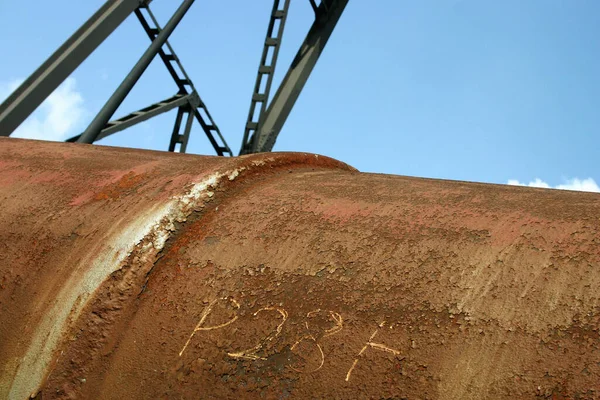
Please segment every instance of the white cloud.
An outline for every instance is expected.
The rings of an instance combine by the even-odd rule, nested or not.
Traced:
[[[80,133],[81,125],[87,113],[83,105],[84,101],[82,96],[76,89],[76,80],[73,78],[67,78],[40,106],[38,109],[13,132],[12,137],[60,141]],[[6,83],[0,85],[0,101],[4,100],[7,96],[15,90],[24,80],[19,79]]]
[[[581,179],[577,178],[569,179],[565,183],[552,187],[547,183],[538,178],[535,179],[535,180],[528,183],[529,184],[522,183],[517,180],[508,180],[507,184],[509,185],[528,186],[532,187],[545,188],[567,190],[581,191],[594,192],[600,192],[600,188],[596,182],[591,178]]]
[[[558,185],[556,188],[558,189],[571,190],[583,191],[594,192],[600,192],[600,188],[596,182],[591,178],[584,179],[580,180],[581,179],[573,178],[575,179],[569,180],[567,184]]]
[[[533,181],[532,181],[528,184],[526,184],[522,183],[517,180],[508,180],[508,185],[526,186],[542,188],[550,188],[550,186],[545,182],[538,178],[537,178]]]

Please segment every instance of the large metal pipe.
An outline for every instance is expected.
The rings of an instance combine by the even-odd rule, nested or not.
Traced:
[[[406,398],[453,399],[600,398],[600,196],[596,194],[359,173],[346,165],[325,157],[306,154],[261,154],[228,159],[96,146],[4,139],[0,141],[0,398],[21,399],[42,394],[42,398]]]

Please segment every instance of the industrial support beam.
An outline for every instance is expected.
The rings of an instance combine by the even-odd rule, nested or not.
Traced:
[[[277,60],[282,41],[285,24],[290,4],[290,0],[284,0],[282,7],[280,9],[280,0],[274,0],[269,24],[256,80],[253,94],[251,99],[251,103],[240,151],[240,155],[250,153],[252,149],[252,142],[256,137],[255,133],[260,125],[266,111],[268,101],[272,83],[275,72]]]
[[[349,0],[322,0],[320,4],[315,10],[316,18],[288,71],[267,109],[257,130],[256,137],[252,139],[252,153],[272,151],[276,139],[309,77]]]
[[[185,152],[190,130],[187,129],[188,124],[186,121],[186,130],[183,135],[178,135],[180,121],[179,116],[182,112],[187,113],[189,118],[192,112],[218,155],[223,156],[226,154],[233,156],[232,152],[205,104],[199,96],[192,81],[186,72],[178,57],[168,41],[165,41],[165,46],[159,49],[158,54],[177,86],[180,94],[195,93],[195,103],[190,106],[179,110],[171,140],[169,151],[174,151],[176,143],[180,143],[180,152]],[[146,3],[136,10],[135,14],[148,36],[150,40],[154,40],[161,31],[160,25]],[[145,10],[149,18],[144,15],[143,10]]]
[[[189,139],[190,134],[194,116],[193,113],[193,107],[190,106],[186,107],[179,107],[171,138],[169,146],[169,152],[176,152],[185,153]],[[186,115],[186,121],[183,134],[180,133],[181,129],[181,123],[184,115]],[[179,143],[179,149],[177,146]]]
[[[146,120],[169,111],[175,108],[185,106],[191,104],[197,104],[199,100],[197,93],[195,92],[189,95],[177,94],[172,97],[139,110],[113,121],[108,122],[105,127],[99,134],[95,140],[96,141],[100,140]],[[66,142],[77,142],[77,141],[81,135],[77,135],[66,140]]]
[[[53,54],[0,105],[0,136],[10,136],[14,131],[94,50],[140,5],[140,0],[109,0],[93,15]]]
[[[195,0],[184,0],[160,33],[156,37],[151,44],[103,107],[77,141],[79,143],[93,143],[109,121],[111,117],[157,54],[170,35],[179,23]]]

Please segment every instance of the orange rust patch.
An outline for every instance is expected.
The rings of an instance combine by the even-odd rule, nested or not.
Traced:
[[[136,174],[133,172],[129,172],[123,176],[123,177],[113,184],[108,185],[101,191],[95,194],[93,197],[94,200],[101,200],[116,199],[120,197],[131,190],[140,185],[140,183],[146,179],[147,174]]]
[[[260,155],[228,159],[77,145],[21,142],[0,139],[3,161],[17,153],[19,162],[4,173],[26,171],[28,176],[1,190],[5,199],[0,215],[4,263],[0,263],[0,366],[0,398],[26,398],[39,389],[45,400],[57,398],[223,398],[499,398],[598,398],[600,377],[599,317],[600,257],[600,198],[597,194],[571,193],[357,173],[329,159],[306,154]],[[36,321],[55,317],[52,307],[62,290],[88,290],[78,276],[100,270],[95,261],[116,232],[133,229],[162,204],[184,212],[164,238],[152,227],[115,272],[100,285],[68,324],[56,324],[53,331]],[[27,343],[60,331],[60,342],[39,352]],[[36,353],[50,364],[30,367],[17,361]]]

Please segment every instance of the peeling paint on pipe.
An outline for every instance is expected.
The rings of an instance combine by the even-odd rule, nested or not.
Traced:
[[[434,399],[529,398],[600,398],[600,196],[595,194],[359,173],[349,166],[326,157],[300,153],[274,153],[231,158],[207,157],[137,150],[1,138],[0,149],[0,398],[209,398],[429,398]]]

